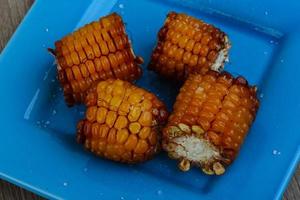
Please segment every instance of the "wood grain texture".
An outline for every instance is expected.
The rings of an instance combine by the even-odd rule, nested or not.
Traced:
[[[33,2],[33,0],[0,0],[0,52],[1,52],[18,25],[21,21]],[[39,200],[44,199],[34,194],[23,189],[6,182],[0,180],[0,199],[7,200]],[[284,200],[300,200],[300,168],[299,166],[287,189],[283,197]]]
[[[3,200],[42,200],[45,198],[40,197],[35,194],[21,188],[9,183],[4,181],[0,181],[0,199]]]
[[[4,47],[14,31],[23,18],[27,11],[29,9],[33,2],[33,0],[0,0],[0,53]]]

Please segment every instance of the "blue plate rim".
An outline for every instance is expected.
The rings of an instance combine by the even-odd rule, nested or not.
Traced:
[[[61,197],[59,197],[52,193],[33,185],[28,182],[23,182],[23,181],[8,174],[2,173],[0,170],[0,177],[1,179],[16,185],[27,190],[46,198],[51,199],[64,199]],[[282,196],[291,180],[298,165],[300,161],[300,146],[298,146],[298,148],[295,152],[295,154],[290,163],[288,168],[287,168],[284,176],[275,195],[274,199],[282,199]],[[3,50],[0,55],[0,64],[7,51],[13,47],[13,41],[14,41],[16,37],[18,37],[20,31],[24,25],[28,20],[28,18],[31,14],[36,8],[36,5],[41,1],[39,0],[35,0],[20,23],[11,37]]]

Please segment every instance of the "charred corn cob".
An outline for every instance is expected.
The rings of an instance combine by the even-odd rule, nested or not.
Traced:
[[[141,69],[138,64],[141,64],[142,60],[134,55],[130,42],[126,34],[124,25],[120,16],[115,13],[104,17],[99,20],[86,25],[71,34],[66,36],[55,43],[55,50],[51,50],[56,57],[58,73],[58,77],[62,87],[63,87],[66,103],[70,106],[74,104],[83,102],[86,94],[86,90],[90,87],[92,83],[98,80],[104,80],[110,78],[117,78],[130,81],[138,79],[141,74]]]
[[[225,172],[225,168],[234,160],[255,117],[259,104],[256,94],[256,87],[249,86],[246,80],[242,77],[234,78],[226,72],[220,73],[213,71],[209,71],[205,74],[200,74],[190,75],[181,89],[173,108],[173,112],[169,117],[167,126],[163,129],[163,147],[171,158],[180,159],[179,168],[184,171],[188,171],[192,163],[202,168],[203,172],[207,174],[215,174],[219,175]]]
[[[166,123],[168,115],[164,104],[154,95],[125,81],[108,79],[108,80],[100,82],[89,90],[85,102],[87,107],[85,119],[79,122],[77,128],[77,142],[84,144],[85,148],[94,153],[102,157],[116,161],[127,163],[134,163],[144,161],[152,157],[160,148],[160,137],[159,132],[162,126]]]
[[[230,45],[226,34],[217,28],[202,21],[185,14],[178,14],[174,12],[170,12],[167,17],[163,26],[158,33],[158,43],[152,54],[152,57],[149,66],[150,69],[165,77],[181,81],[185,79],[189,73],[200,73],[208,71],[210,69],[218,71],[222,68],[225,61],[226,61]]]

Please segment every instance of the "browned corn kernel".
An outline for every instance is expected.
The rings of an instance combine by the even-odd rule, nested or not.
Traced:
[[[66,102],[70,107],[76,103],[82,103],[85,97],[87,89],[96,81],[111,78],[116,78],[129,81],[137,80],[141,74],[141,69],[139,65],[141,63],[141,59],[135,56],[125,30],[124,24],[120,16],[115,13],[104,17],[97,21],[88,24],[63,38],[55,43],[56,49],[51,51],[56,57],[58,66],[57,66],[60,82],[63,88],[68,87],[68,90],[64,90],[64,94]]]
[[[185,14],[178,14],[174,12],[170,12],[167,17],[163,26],[158,33],[158,42],[156,47],[153,52],[151,61],[148,68],[165,77],[177,80],[178,81],[183,81],[189,73],[204,73],[210,69],[218,71],[222,68],[227,58],[230,45],[226,34],[219,29],[202,21]]]
[[[161,127],[166,123],[168,115],[164,105],[156,96],[145,90],[137,87],[125,81],[109,79],[105,81],[102,81],[91,87],[88,91],[85,102],[87,107],[85,118],[78,123],[77,130],[77,138],[78,142],[83,143],[86,149],[108,159],[128,163],[134,163],[143,161],[151,158],[160,148],[160,144],[159,140]]]
[[[249,86],[247,82],[243,77],[233,78],[229,73],[225,72],[221,73],[213,71],[209,71],[204,74],[193,74],[186,80],[177,97],[173,108],[173,112],[168,119],[168,123],[163,131],[163,148],[167,151],[171,158],[180,159],[179,168],[185,171],[189,169],[190,164],[194,164],[201,167],[206,174],[215,174],[219,175],[225,173],[225,167],[229,165],[235,158],[241,146],[254,119],[259,106],[259,102],[256,95],[256,87]]]

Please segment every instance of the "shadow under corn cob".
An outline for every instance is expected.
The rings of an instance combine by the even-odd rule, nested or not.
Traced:
[[[78,123],[77,130],[77,142],[84,144],[85,148],[94,153],[102,157],[116,161],[128,163],[132,163],[141,162],[151,158],[160,148],[160,132],[161,128],[167,121],[168,116],[165,105],[153,94],[143,89],[137,87],[125,81],[108,79],[108,80],[100,82],[89,90],[85,103],[87,107],[86,118]]]
[[[157,45],[153,52],[149,67],[152,70],[165,77],[177,80],[178,81],[183,81],[189,73],[200,73],[208,71],[210,69],[218,71],[222,68],[225,61],[226,61],[230,45],[226,34],[219,29],[213,26],[195,18],[184,14],[178,14],[174,12],[170,12],[167,17],[163,26],[158,33],[158,40]]]
[[[128,38],[126,34],[124,24],[120,16],[115,13],[104,17],[99,20],[86,25],[71,34],[66,36],[55,43],[55,50],[51,50],[56,57],[57,63],[58,77],[64,92],[64,96],[67,104],[71,106],[77,103],[83,103],[86,94],[86,90],[97,80],[104,80],[110,78],[117,78],[130,81],[137,80],[140,76],[142,71],[138,64],[142,63],[141,58],[135,56]]]
[[[259,104],[256,94],[256,87],[251,87],[243,77],[233,78],[228,72],[219,73],[214,71],[210,71],[203,75],[190,75],[181,89],[173,108],[173,112],[169,117],[167,126],[163,129],[163,147],[171,158],[180,159],[179,168],[184,171],[188,171],[192,163],[202,168],[203,172],[207,174],[221,174],[225,172],[225,168],[233,161],[237,154],[255,117]]]

